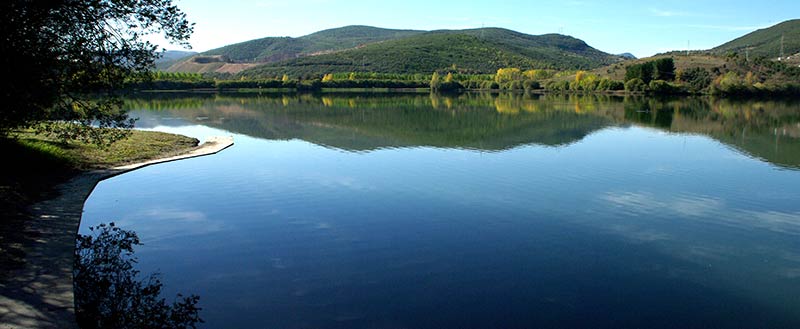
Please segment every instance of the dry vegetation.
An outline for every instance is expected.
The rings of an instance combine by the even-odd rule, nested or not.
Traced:
[[[714,68],[724,67],[726,61],[723,57],[704,55],[676,56],[662,56],[664,55],[646,58],[631,60],[602,67],[591,71],[593,73],[599,76],[604,76],[614,80],[624,81],[627,66],[638,64],[663,58],[672,57],[674,61],[676,70],[685,70],[689,68],[698,67],[711,71]]]

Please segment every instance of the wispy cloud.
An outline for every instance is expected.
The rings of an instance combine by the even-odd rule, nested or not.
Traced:
[[[729,31],[751,31],[768,27],[770,25],[762,25],[752,26],[754,25],[746,26],[724,25],[693,24],[695,25],[688,25],[688,27],[694,28],[705,29],[709,29]]]
[[[672,214],[679,215],[679,218],[691,218],[706,221],[710,221],[717,225],[723,224],[749,230],[756,228],[777,232],[795,234],[800,234],[800,212],[763,211],[755,210],[736,209],[727,204],[724,200],[714,197],[698,195],[686,195],[672,196],[662,195],[646,192],[610,192],[600,196],[600,198],[621,209],[628,214],[640,217],[655,214]]]
[[[687,12],[677,11],[663,10],[656,8],[650,8],[649,10],[652,15],[660,17],[683,17],[696,16],[696,14],[691,13]]]

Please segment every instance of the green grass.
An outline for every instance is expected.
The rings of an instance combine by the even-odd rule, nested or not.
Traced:
[[[197,145],[197,140],[184,136],[155,132],[133,131],[129,138],[117,142],[106,148],[90,144],[75,142],[64,143],[46,135],[38,134],[30,130],[12,132],[7,138],[0,138],[0,150],[12,161],[7,161],[4,166],[5,173],[0,178],[0,210],[7,214],[22,211],[24,206],[49,195],[52,187],[85,170],[108,168],[129,163],[143,161],[164,156],[173,155],[187,151]]]
[[[48,136],[37,134],[30,130],[13,132],[5,137],[0,137],[0,150],[4,155],[4,173],[0,177],[0,211],[3,215],[0,221],[0,254],[4,254],[0,262],[0,268],[11,269],[24,264],[25,258],[24,248],[19,247],[27,243],[19,232],[24,229],[26,221],[30,219],[29,207],[37,202],[55,196],[54,186],[67,181],[84,170],[111,167],[131,162],[136,162],[184,152],[197,145],[197,140],[183,136],[154,132],[133,131],[130,138],[115,143],[105,149],[89,144],[73,142],[63,143]]]
[[[178,154],[186,151],[196,146],[198,142],[196,139],[183,136],[158,132],[132,131],[131,135],[127,138],[116,142],[107,147],[102,147],[92,144],[74,141],[64,143],[52,137],[28,130],[16,132],[12,136],[15,142],[28,151],[32,156],[46,159],[60,163],[69,169],[80,170],[109,168],[125,164],[138,162],[160,157]]]

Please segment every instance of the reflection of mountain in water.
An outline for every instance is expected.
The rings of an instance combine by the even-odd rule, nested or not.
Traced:
[[[556,111],[549,107],[552,103],[542,103],[532,107],[520,107],[519,97],[493,98],[473,94],[455,98],[414,94],[409,95],[341,97],[331,96],[314,97],[306,95],[298,97],[280,96],[249,98],[210,98],[198,107],[195,98],[190,99],[192,111],[180,110],[182,99],[128,101],[129,108],[158,109],[169,112],[168,116],[178,116],[204,125],[261,138],[274,139],[301,139],[318,144],[342,149],[360,151],[388,147],[425,146],[490,150],[502,150],[526,144],[561,145],[578,141],[591,132],[609,125],[612,121],[600,116],[590,116],[568,111]],[[497,112],[497,108],[515,112],[510,116],[507,112]],[[137,112],[136,116],[145,117],[146,113]]]
[[[125,103],[129,109],[155,110],[162,113],[153,116],[146,111],[138,111],[135,115],[143,118],[140,124],[170,124],[164,117],[176,117],[186,121],[266,139],[301,139],[314,143],[346,150],[365,151],[386,147],[424,146],[477,149],[490,151],[507,149],[528,144],[555,146],[576,142],[594,131],[613,125],[637,124],[670,131],[703,134],[750,155],[784,167],[800,168],[800,104],[781,102],[751,102],[711,101],[697,98],[665,100],[650,98],[620,98],[600,96],[556,95],[540,96],[471,94],[449,97],[421,94],[347,94],[301,95],[270,94],[264,95],[196,95],[182,97],[172,94],[130,99]]]

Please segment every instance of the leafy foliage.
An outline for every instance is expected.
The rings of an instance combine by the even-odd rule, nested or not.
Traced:
[[[674,59],[667,57],[631,65],[626,68],[625,81],[629,81],[632,79],[641,79],[645,84],[649,84],[653,80],[673,81],[675,77],[675,68]]]
[[[200,308],[196,306],[200,298],[195,295],[185,297],[179,294],[170,306],[160,295],[163,285],[155,273],[142,280],[138,280],[139,271],[135,269],[136,259],[133,255],[134,247],[141,244],[135,232],[124,230],[111,223],[91,228],[92,234],[78,236],[75,254],[74,275],[74,289],[77,321],[81,328],[195,328],[197,323],[203,322],[199,315]]]
[[[649,83],[648,87],[649,91],[655,94],[665,95],[670,94],[676,94],[681,93],[680,89],[666,81],[662,80],[654,80]]]
[[[24,67],[25,70],[10,70],[0,86],[6,103],[0,118],[1,131],[43,120],[61,120],[73,122],[86,126],[93,123],[103,127],[130,127],[133,123],[119,109],[119,102],[114,99],[116,92],[131,74],[149,70],[157,56],[155,46],[142,39],[147,35],[161,33],[169,40],[186,45],[185,41],[192,32],[192,26],[181,11],[168,0],[29,1],[21,0],[11,0],[0,3],[0,29],[5,39],[0,45],[0,60],[5,67]],[[81,135],[89,139],[119,138],[118,135],[82,135],[85,129],[58,131],[65,138]],[[103,101],[89,101],[89,93],[101,93],[109,97]]]
[[[650,82],[653,78],[654,67],[652,61],[644,62],[645,63],[636,64],[628,66],[626,71],[625,78],[625,82],[629,81],[633,79],[638,79],[646,84]]]
[[[654,70],[653,73],[653,79],[656,80],[670,81],[674,80],[675,76],[675,66],[673,58],[669,57],[664,58],[660,58],[653,61]]]
[[[647,90],[647,84],[641,79],[637,78],[633,78],[624,83],[624,88],[625,90],[631,92],[643,92]]]
[[[712,77],[710,73],[706,70],[702,68],[698,67],[693,67],[695,68],[690,68],[681,72],[679,78],[680,81],[685,84],[689,92],[695,93],[700,92],[704,90],[710,85],[712,81]]]
[[[498,69],[495,77],[495,81],[499,83],[506,83],[512,81],[519,80],[522,76],[522,71],[518,68],[502,68]]]

